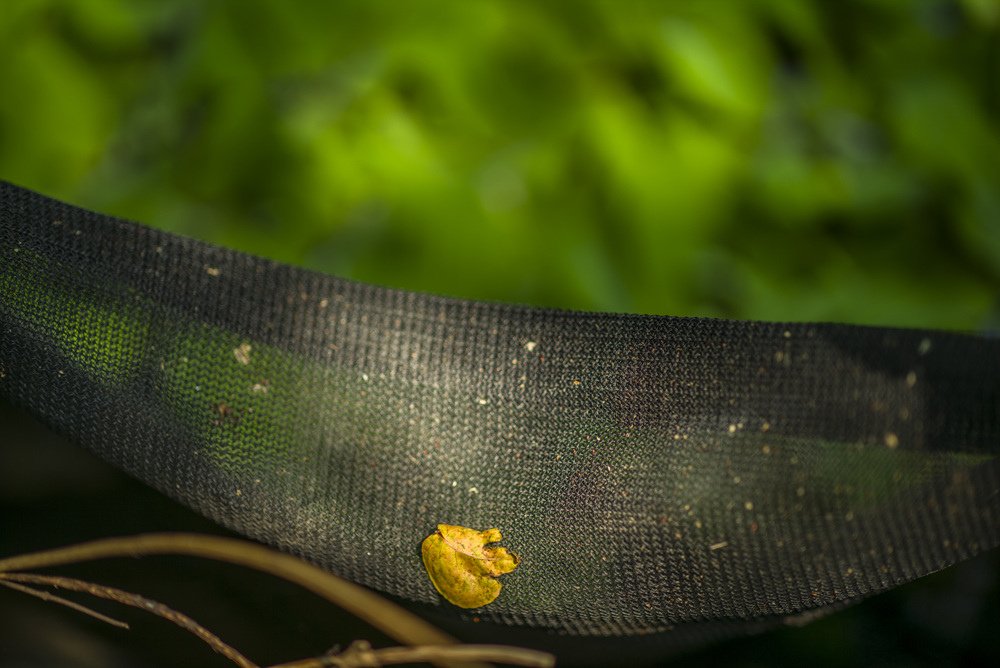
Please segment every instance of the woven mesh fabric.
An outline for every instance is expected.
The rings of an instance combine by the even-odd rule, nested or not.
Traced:
[[[447,616],[469,616],[440,601],[421,564],[418,544],[440,522],[503,530],[504,544],[523,558],[496,602],[475,614],[487,622],[587,636],[631,636],[671,630],[673,639],[749,630],[827,610],[929,573],[998,545],[1000,532],[1000,342],[970,335],[823,324],[785,324],[569,312],[457,300],[374,287],[298,269],[85,211],[6,184],[0,186],[0,393],[101,456],[225,526],[315,561],[340,575]]]

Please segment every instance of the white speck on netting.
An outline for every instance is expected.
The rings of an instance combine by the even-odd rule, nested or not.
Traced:
[[[221,271],[219,268],[211,266],[205,266],[205,270],[208,275],[212,277],[217,277],[221,275]]]
[[[918,354],[922,356],[930,352],[932,348],[932,341],[928,338],[923,338],[920,342],[918,348]]]
[[[744,504],[745,509],[748,511],[752,511],[754,506],[752,501],[747,500]]]
[[[480,405],[486,405],[489,401],[485,398],[481,397],[477,399],[477,403]]]
[[[715,551],[724,548],[728,546],[728,541],[721,541],[716,543],[709,545],[709,551]]]
[[[327,308],[329,304],[329,299],[325,298],[324,298],[320,300],[319,305],[320,308],[323,309]]]
[[[479,492],[478,488],[474,487],[470,487],[467,491],[471,494],[478,494]]]
[[[362,373],[361,376],[362,380],[366,382],[369,380],[369,377],[367,373]]]
[[[452,481],[451,485],[453,488],[457,487],[457,481]]]
[[[533,341],[529,341],[525,343],[525,347],[528,352],[533,352],[537,346],[537,342]]]
[[[243,342],[237,347],[233,349],[233,353],[236,360],[241,364],[245,366],[250,364],[250,354],[252,347],[249,343]]]
[[[792,334],[791,331],[787,330],[786,329],[783,333],[783,337],[787,339],[790,338],[791,338]]]

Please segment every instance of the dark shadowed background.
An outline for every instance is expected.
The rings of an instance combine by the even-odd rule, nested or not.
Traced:
[[[0,178],[94,209],[265,256],[360,280],[463,297],[580,309],[794,321],[829,321],[990,331],[1000,326],[1000,7],[997,0],[653,2],[265,2],[12,0],[0,8]],[[678,664],[793,665],[1000,663],[997,556],[993,553],[810,625],[718,646],[678,659]],[[23,414],[4,407],[0,416],[0,550],[8,554],[125,532],[217,528],[49,434]],[[376,634],[294,590],[234,569],[161,559],[74,569],[78,573],[152,594],[185,609],[261,662],[287,660]],[[12,592],[0,591],[0,665],[226,665],[179,632],[127,612],[136,629],[127,633]]]

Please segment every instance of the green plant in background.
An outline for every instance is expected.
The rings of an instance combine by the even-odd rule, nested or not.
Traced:
[[[785,320],[834,320],[877,324],[979,329],[994,322],[1000,272],[1000,102],[998,91],[1000,4],[997,0],[649,2],[455,0],[451,2],[201,2],[13,0],[0,19],[0,177],[79,204],[288,262],[377,283],[467,297],[586,309]],[[260,343],[203,331],[143,330],[139,339],[122,339],[130,313],[81,301],[68,291],[47,296],[73,316],[57,330],[32,322],[95,379],[121,375],[153,336],[166,360],[158,389],[180,413],[199,416],[191,427],[217,465],[228,471],[248,456],[241,429],[298,436],[312,424],[269,406],[282,391],[327,392],[329,410],[353,417],[356,392],[388,393],[377,380],[320,374],[311,363]],[[903,457],[878,443],[865,450],[872,470],[933,471],[942,464],[927,456]],[[852,647],[829,626],[783,642],[840,657]],[[837,501],[853,515],[901,488],[846,485]],[[732,520],[769,532],[766,499],[747,500],[734,494]],[[701,518],[707,488],[676,509],[687,531],[703,531]],[[821,485],[838,486],[843,473],[821,458],[807,474]],[[795,443],[746,441],[754,457],[785,455]],[[835,623],[867,632],[879,613],[855,611]],[[30,284],[9,279],[4,287],[18,301],[43,298]],[[506,576],[522,579],[504,595],[532,595],[530,570]],[[266,440],[253,444],[262,461],[288,443]],[[357,511],[343,504],[322,510],[324,520]],[[573,566],[601,567],[596,555],[577,555]],[[968,454],[955,471],[979,462]],[[584,423],[581,434],[606,432]],[[305,499],[303,513],[322,512]]]
[[[722,3],[650,2],[520,2],[340,3],[64,2],[17,0],[0,19],[0,133],[0,176],[44,192],[186,234],[357,279],[460,296],[580,308],[675,314],[979,328],[989,323],[1000,276],[1000,102],[995,84],[1000,6],[995,0],[807,3],[774,0]]]

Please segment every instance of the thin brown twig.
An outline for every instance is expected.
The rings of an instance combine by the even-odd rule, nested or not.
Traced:
[[[158,616],[171,622],[194,635],[210,646],[213,650],[229,659],[242,668],[259,668],[257,665],[190,617],[159,602],[136,594],[115,588],[66,577],[20,573],[0,572],[0,582],[9,585],[17,583],[25,584],[37,584],[86,593],[93,596],[137,608]]]
[[[496,645],[470,645],[398,647],[372,649],[367,641],[356,641],[340,654],[274,665],[269,668],[364,668],[409,663],[442,663],[458,661],[493,662],[535,668],[549,668],[555,665],[555,659],[551,654],[519,647]]]
[[[219,652],[244,668],[258,668],[253,663],[187,616],[153,600],[112,588],[62,577],[10,572],[104,558],[169,554],[195,556],[249,567],[295,583],[336,604],[391,636],[412,646],[373,650],[366,641],[358,641],[341,654],[281,664],[281,668],[360,667],[420,662],[430,662],[440,666],[479,668],[487,661],[534,667],[554,666],[554,657],[546,653],[522,648],[490,645],[457,645],[455,640],[420,618],[371,592],[298,559],[249,542],[207,535],[185,534],[147,534],[133,537],[107,539],[0,560],[0,580],[40,583],[81,591],[153,612],[192,632]]]
[[[456,640],[422,619],[360,586],[339,578],[297,558],[245,541],[215,536],[180,534],[149,534],[132,537],[106,539],[0,560],[0,572],[35,569],[44,567],[111,557],[134,557],[157,554],[179,554],[219,560],[263,571],[297,584],[334,603],[402,643],[409,645],[454,645]]]
[[[6,574],[0,574],[0,584],[11,589],[36,597],[44,601],[60,604],[106,623],[126,630],[130,628],[127,623],[113,618],[83,605],[43,590],[36,589],[8,580]]]

